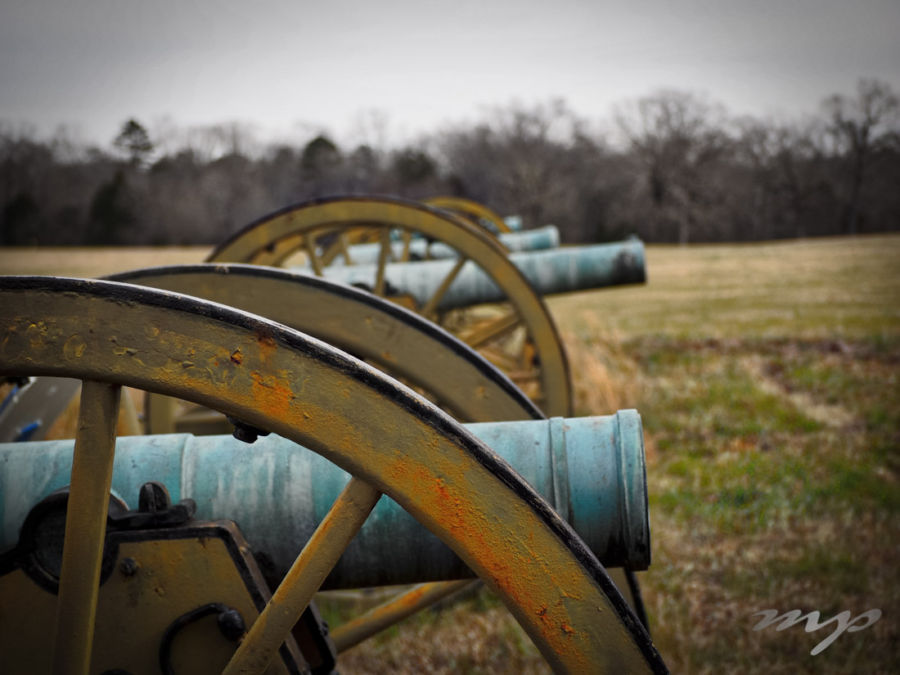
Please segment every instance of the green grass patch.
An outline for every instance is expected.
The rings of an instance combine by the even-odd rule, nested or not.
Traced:
[[[711,434],[718,437],[732,437],[784,432],[808,433],[819,430],[822,423],[810,418],[783,397],[760,386],[754,376],[736,360],[722,355],[714,346],[697,346],[690,343],[681,344],[677,341],[668,340],[661,343],[654,341],[649,346],[638,345],[634,355],[646,375],[648,388],[640,409],[648,427],[684,437],[702,438]]]

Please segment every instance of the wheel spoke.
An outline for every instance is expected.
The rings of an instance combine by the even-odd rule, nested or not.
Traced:
[[[315,246],[315,240],[311,233],[304,237],[304,248],[306,252],[311,266],[316,276],[323,276],[323,266]]]
[[[526,338],[522,345],[519,356],[519,368],[522,370],[526,370],[532,368],[537,362],[537,353],[533,342]]]
[[[403,246],[401,257],[401,262],[408,262],[410,258],[410,248],[413,236],[411,230],[402,230],[402,234]]]
[[[513,374],[522,372],[518,368],[517,360],[509,355],[504,353],[500,350],[488,347],[481,349],[479,353],[490,362],[505,372],[507,376],[514,381]]]
[[[380,497],[380,492],[362,480],[354,477],[350,480],[299,555],[267,605],[252,626],[222,675],[236,675],[240,673],[262,673],[287,637],[317,590],[366,519]]]
[[[290,236],[280,239],[271,243],[266,247],[256,252],[252,259],[247,261],[257,265],[266,265],[277,266],[283,264],[284,261],[302,245],[303,235],[290,235]]]
[[[535,369],[527,370],[510,371],[507,376],[520,387],[529,382],[538,381],[540,376],[540,371]]]
[[[340,255],[344,257],[346,265],[353,264],[347,244],[347,236],[346,231],[340,231],[332,243],[325,249],[320,258],[321,265],[326,266],[331,265],[336,258]]]
[[[421,310],[421,314],[426,318],[432,319],[436,312],[436,308],[462,268],[467,261],[467,259],[461,256],[442,282],[438,288]]]
[[[340,252],[344,259],[346,265],[350,265],[354,264],[350,252],[349,247],[347,243],[347,238],[346,233],[342,232],[341,233],[338,238],[338,240],[340,247]]]
[[[366,639],[459,590],[481,582],[465,579],[455,581],[426,583],[417,585],[411,589],[394,597],[382,604],[336,628],[331,635],[338,653],[345,651]]]
[[[514,312],[510,312],[498,318],[481,322],[465,332],[460,334],[460,338],[469,346],[476,349],[487,343],[508,333],[521,324],[521,317]]]
[[[118,425],[118,435],[139,435],[143,434],[143,426],[140,420],[138,412],[133,399],[130,393],[126,391],[120,398],[120,409]]]
[[[380,234],[380,247],[379,251],[376,275],[373,291],[376,295],[385,296],[385,270],[391,251],[390,228],[382,228]]]
[[[160,395],[148,394],[145,405],[145,418],[147,425],[147,433],[159,434],[176,433],[176,417],[178,406],[178,399],[171,397]]]
[[[59,587],[59,594],[53,653],[54,674],[86,674],[89,669],[96,611],[115,448],[116,428],[121,390],[121,386],[85,380],[82,385],[81,402],[74,451]]]

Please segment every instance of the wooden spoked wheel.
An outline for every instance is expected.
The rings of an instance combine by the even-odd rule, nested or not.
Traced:
[[[288,328],[236,310],[184,296],[119,283],[32,277],[0,278],[0,301],[6,309],[0,321],[0,374],[8,376],[43,375],[79,378],[84,381],[70,492],[53,649],[57,671],[88,672],[115,442],[114,421],[122,385],[194,401],[288,438],[323,455],[353,476],[241,643],[225,673],[262,672],[324,578],[383,493],[392,498],[451,547],[506,604],[553,668],[561,672],[664,672],[664,664],[599,563],[565,522],[507,465],[445,413],[377,371],[335,349]]]
[[[542,413],[503,373],[440,327],[401,307],[369,293],[323,279],[275,268],[234,264],[205,264],[142,269],[115,275],[109,279],[191,295],[255,313],[304,332],[352,354],[366,359],[385,373],[402,376],[405,382],[430,398],[463,423],[542,418]],[[157,394],[145,395],[146,433],[189,433],[198,434],[231,433],[233,424],[216,411]],[[331,633],[340,651],[461,587],[459,582],[422,584],[396,597],[391,604],[396,610],[382,608],[371,616],[364,615]],[[70,380],[38,378],[30,385],[34,396],[42,396],[39,391]],[[68,400],[60,398],[55,418]]]
[[[316,200],[283,209],[252,223],[223,243],[209,256],[208,262],[232,262],[280,266],[299,251],[305,253],[311,273],[321,276],[328,265],[340,259],[344,264],[352,263],[351,245],[358,241],[376,241],[381,245],[376,265],[371,265],[371,278],[366,285],[374,294],[410,304],[386,283],[385,271],[392,258],[396,241],[408,253],[408,243],[418,236],[449,247],[456,253],[456,262],[430,297],[412,305],[415,312],[436,320],[500,368],[548,415],[571,415],[571,395],[568,367],[561,341],[546,305],[511,261],[498,241],[483,229],[451,213],[399,199],[359,197]],[[467,311],[442,312],[440,303],[467,261],[481,269],[501,289],[505,302]],[[400,260],[409,259],[401,252]]]
[[[137,270],[117,275],[110,279],[182,293],[224,304],[260,315],[301,331],[366,360],[379,369],[403,380],[462,422],[479,422],[538,418],[542,416],[538,408],[498,369],[450,334],[411,311],[366,292],[320,278],[269,267],[234,264],[187,265]],[[147,433],[188,432],[198,434],[230,432],[231,427],[223,417],[196,408],[176,414],[174,401],[150,394],[146,400]]]

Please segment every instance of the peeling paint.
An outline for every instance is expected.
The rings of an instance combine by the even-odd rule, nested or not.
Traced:
[[[63,350],[64,355],[67,360],[74,360],[82,357],[86,349],[86,343],[80,334],[74,334],[64,343]]]

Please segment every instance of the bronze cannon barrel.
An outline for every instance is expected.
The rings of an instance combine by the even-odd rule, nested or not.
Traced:
[[[645,259],[643,243],[635,238],[617,243],[578,247],[567,247],[534,252],[510,254],[510,259],[523,274],[540,295],[552,295],[617,285],[642,283],[646,281]],[[388,295],[412,296],[418,306],[423,306],[437,293],[445,279],[452,277],[452,282],[444,292],[437,307],[442,310],[503,301],[505,296],[491,278],[475,264],[467,262],[458,270],[454,269],[457,264],[453,259],[387,264],[384,273]],[[322,271],[325,278],[345,284],[368,289],[373,288],[377,267],[373,265],[328,266]]]
[[[112,488],[115,495],[133,506],[141,484],[147,481],[162,481],[175,501],[188,497],[197,503],[197,518],[205,520],[235,520],[255,552],[270,560],[278,572],[284,573],[350,477],[344,471],[317,454],[275,435],[261,439],[249,447],[230,436],[196,437],[186,434],[125,437],[118,439]],[[565,518],[605,565],[645,569],[649,564],[650,549],[642,430],[639,414],[625,409],[611,416],[471,424],[466,426],[505,459]],[[456,579],[472,575],[445,545],[387,497],[383,497],[326,581],[323,588],[342,588]],[[27,513],[40,500],[68,483],[73,440],[1,444],[0,449],[0,552],[13,547]]]

